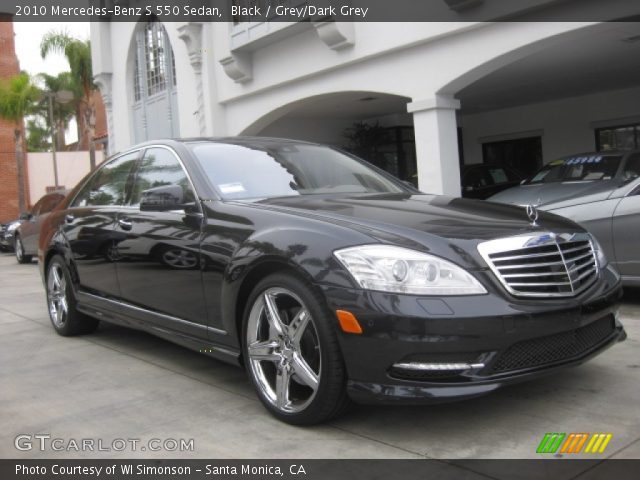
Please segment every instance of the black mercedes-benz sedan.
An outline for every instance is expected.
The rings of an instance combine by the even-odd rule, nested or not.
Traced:
[[[110,159],[82,181],[42,224],[38,256],[54,330],[65,336],[95,331],[100,320],[145,330],[215,358],[245,366],[262,404],[279,419],[299,425],[326,421],[343,411],[351,402],[405,404],[440,402],[483,395],[511,382],[521,381],[581,363],[626,337],[617,315],[621,279],[607,261],[596,240],[579,225],[555,215],[521,207],[424,194],[359,159],[330,147],[295,140],[239,138],[158,141],[141,144]]]

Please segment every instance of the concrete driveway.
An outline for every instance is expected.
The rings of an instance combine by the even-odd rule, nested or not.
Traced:
[[[184,458],[539,458],[535,451],[545,432],[609,432],[614,435],[603,457],[640,458],[640,291],[627,291],[621,316],[630,337],[587,364],[555,376],[504,389],[489,396],[470,401],[430,407],[356,407],[351,413],[326,425],[307,428],[290,427],[273,419],[260,404],[242,370],[207,358],[147,334],[103,324],[95,334],[67,339],[54,334],[46,309],[44,292],[36,265],[18,265],[11,254],[0,255],[0,458]],[[38,450],[18,451],[13,444],[19,434],[46,434],[66,440],[101,439],[110,446],[113,439],[193,439],[193,451],[97,451],[89,452]]]

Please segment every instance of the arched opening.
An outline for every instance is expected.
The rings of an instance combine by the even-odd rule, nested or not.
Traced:
[[[328,144],[350,151],[404,180],[416,181],[416,158],[412,116],[406,112],[409,98],[388,93],[361,91],[344,91],[305,98],[283,106],[263,116],[243,131],[242,135],[250,135],[289,138]]]
[[[530,176],[542,165],[566,155],[609,149],[640,149],[640,108],[637,100],[640,96],[640,24],[619,22],[596,24],[545,40],[500,57],[469,72],[443,88],[439,93],[452,95],[461,102],[457,113],[457,126],[461,133],[461,156],[465,165],[476,164],[501,165],[515,169],[525,176]]]
[[[179,136],[179,126],[177,96],[177,84],[175,63],[173,51],[165,29],[161,23],[154,19],[138,24],[133,36],[130,55],[131,59],[129,71],[130,75],[128,84],[130,88],[132,119],[132,137],[136,143],[146,140]]]

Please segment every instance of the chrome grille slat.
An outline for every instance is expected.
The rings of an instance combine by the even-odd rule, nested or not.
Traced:
[[[571,282],[545,282],[529,283],[531,282],[523,283],[519,283],[511,282],[508,284],[512,287],[536,287],[559,286],[571,286]]]
[[[534,258],[548,256],[557,256],[560,254],[556,251],[554,252],[545,252],[519,255],[507,257],[498,257],[494,258],[494,261],[500,261],[519,260],[529,258]]]
[[[497,268],[501,270],[506,269],[517,269],[532,268],[536,268],[550,266],[564,266],[564,261],[560,260],[556,262],[550,262],[535,264],[529,264],[507,265],[503,266],[501,265],[496,265],[496,269]]]
[[[534,273],[506,274],[502,274],[503,278],[520,278],[535,277],[558,276],[567,276],[567,272],[563,271],[564,272],[554,272]]]
[[[585,254],[577,257],[573,257],[569,258],[565,257],[565,260],[567,260],[571,262],[576,262],[583,259],[590,257],[593,258],[593,256],[592,252],[588,252]]]
[[[574,282],[577,281],[581,280],[591,274],[595,273],[595,265],[594,267],[580,275],[579,277],[574,280]]]
[[[588,245],[584,245],[582,246],[581,246],[569,249],[563,250],[563,253],[566,255],[577,251],[586,250],[587,250],[591,247]]]
[[[478,245],[478,250],[503,286],[515,296],[546,297],[567,297],[576,296],[594,283],[599,274],[597,262],[590,236],[586,233],[571,233],[555,234],[548,232],[541,232],[489,241]]]

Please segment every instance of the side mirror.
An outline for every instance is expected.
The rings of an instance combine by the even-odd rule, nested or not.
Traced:
[[[140,206],[140,211],[165,211],[178,210],[184,207],[183,202],[183,198],[184,196],[182,187],[178,185],[164,185],[162,186],[156,187],[143,191]]]

